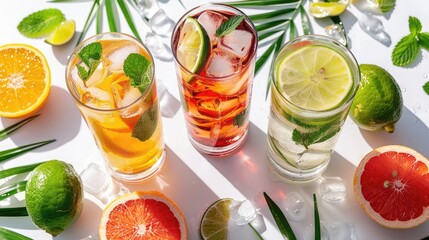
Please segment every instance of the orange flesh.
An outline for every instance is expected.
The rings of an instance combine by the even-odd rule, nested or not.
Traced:
[[[110,212],[106,227],[106,238],[110,240],[121,240],[125,239],[146,240],[158,239],[169,240],[181,240],[181,234],[179,222],[167,204],[153,199],[141,199],[129,200],[124,203],[117,206]]]
[[[361,176],[360,181],[362,188],[362,195],[370,204],[374,211],[378,213],[385,219],[391,221],[399,220],[400,221],[408,221],[416,218],[422,215],[425,208],[429,206],[429,179],[428,166],[424,163],[418,160],[412,155],[405,153],[390,151],[373,157],[367,162]]]

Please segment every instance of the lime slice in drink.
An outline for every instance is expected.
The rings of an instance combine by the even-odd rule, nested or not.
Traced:
[[[73,38],[75,31],[75,23],[73,20],[69,20],[64,22],[51,33],[44,41],[52,45],[62,45],[68,42]]]
[[[276,68],[276,85],[284,97],[297,106],[309,110],[322,111],[331,109],[341,104],[348,95],[353,86],[353,78],[349,67],[345,58],[333,49],[326,47],[314,45],[307,45],[293,52],[280,61]]]
[[[179,40],[177,48],[177,58],[180,63],[189,71],[193,73],[197,73],[201,70],[205,63],[207,59],[210,48],[210,40],[206,32],[196,19],[188,17],[185,21],[180,32]]]
[[[337,2],[311,2],[310,5],[309,10],[311,15],[316,18],[321,18],[331,16],[337,16],[344,12],[348,5],[348,1],[341,1]]]

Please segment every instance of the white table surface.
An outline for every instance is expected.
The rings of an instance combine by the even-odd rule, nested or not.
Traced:
[[[369,218],[355,201],[352,180],[355,168],[364,155],[374,148],[389,144],[407,145],[429,157],[429,97],[422,89],[423,84],[428,81],[429,65],[428,51],[422,50],[416,62],[408,67],[395,67],[389,58],[395,44],[408,33],[408,19],[410,15],[418,17],[423,25],[423,31],[429,31],[429,2],[416,0],[398,1],[393,13],[378,15],[392,39],[392,45],[387,47],[371,38],[361,30],[357,21],[361,14],[360,9],[353,5],[341,16],[351,40],[351,49],[359,62],[376,64],[388,70],[396,79],[402,90],[404,102],[403,114],[393,134],[382,132],[367,132],[359,129],[349,118],[346,122],[325,176],[339,176],[345,180],[347,191],[346,200],[336,203],[326,202],[319,197],[319,209],[321,220],[325,222],[345,222],[354,223],[358,240],[410,239],[417,240],[429,235],[429,222],[410,230],[392,230],[380,226]],[[149,180],[138,184],[126,185],[132,190],[159,190],[177,202],[185,214],[189,229],[189,239],[199,239],[198,231],[201,216],[207,207],[219,198],[231,197],[240,200],[255,198],[265,191],[281,206],[285,195],[293,191],[302,194],[309,210],[305,219],[299,222],[289,221],[300,240],[305,230],[313,222],[312,203],[312,193],[318,193],[318,182],[295,185],[280,181],[268,171],[266,135],[269,101],[264,100],[268,70],[268,64],[254,79],[252,102],[250,117],[250,133],[244,146],[237,154],[221,159],[214,159],[201,154],[193,148],[187,138],[183,114],[180,109],[173,117],[163,117],[164,136],[166,144],[167,159],[160,172]],[[35,11],[51,7],[59,8],[68,19],[76,20],[77,31],[81,31],[92,1],[78,1],[74,3],[51,3],[43,1],[16,0],[12,1],[0,0],[0,45],[11,43],[27,43],[40,49],[47,58],[52,74],[52,90],[46,105],[40,110],[41,116],[13,135],[0,143],[0,150],[33,142],[55,138],[56,142],[0,165],[5,168],[51,159],[59,159],[71,163],[79,173],[92,161],[99,162],[100,157],[91,135],[66,88],[64,76],[66,59],[74,47],[77,35],[72,43],[59,47],[52,47],[40,39],[30,39],[21,35],[16,28],[21,19]],[[86,193],[82,215],[70,228],[55,238],[65,240],[78,239],[96,235],[104,204],[96,198]],[[0,218],[0,226],[8,228],[35,239],[53,239],[50,235],[36,228],[28,217]],[[156,76],[165,83],[177,104],[179,93],[173,62],[156,60]],[[265,204],[261,209],[267,229],[262,235],[266,240],[282,239]],[[185,11],[177,0],[159,0],[160,5],[175,22]],[[329,20],[317,21],[311,18],[314,33],[322,33]],[[183,0],[187,9],[207,1]],[[17,120],[0,118],[0,126],[7,127]],[[138,15],[132,9],[139,31],[145,31]],[[121,31],[130,33],[126,23],[121,16]],[[10,201],[17,207],[23,196],[19,195]],[[87,37],[95,33],[94,23]],[[258,51],[258,55],[262,54],[265,46]],[[108,30],[107,20],[103,30]],[[249,14],[254,10],[244,10]]]

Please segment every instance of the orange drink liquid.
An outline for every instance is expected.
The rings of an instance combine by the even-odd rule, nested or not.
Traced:
[[[244,140],[248,130],[251,93],[253,80],[257,42],[257,36],[254,26],[248,17],[237,9],[226,5],[214,4],[208,4],[192,9],[181,18],[174,29],[172,41],[172,47],[179,83],[179,87],[189,138],[197,150],[209,155],[220,156],[229,154],[240,147]],[[186,37],[194,31],[186,32],[192,20],[196,26],[200,25],[201,31],[208,36],[209,45],[206,56],[202,61],[203,63],[199,70],[193,71],[186,66],[187,54],[191,51],[183,48],[190,40]],[[244,16],[243,20],[233,31],[223,36],[215,36],[216,29],[234,16]]]
[[[105,33],[93,37],[81,43],[74,51],[69,60],[66,72],[67,86],[88,126],[92,132],[98,147],[101,151],[107,166],[114,177],[126,181],[136,181],[144,179],[155,173],[159,168],[164,160],[165,156],[161,119],[155,81],[153,60],[147,49],[133,37],[117,33]],[[148,65],[146,73],[147,87],[141,89],[132,85],[130,77],[124,70],[127,59],[131,54],[140,58],[145,58]],[[90,61],[100,61],[87,80],[83,80],[80,68],[88,69],[85,63],[85,56],[81,57],[82,52],[87,52],[83,49],[93,43],[101,47],[101,55],[99,60]]]

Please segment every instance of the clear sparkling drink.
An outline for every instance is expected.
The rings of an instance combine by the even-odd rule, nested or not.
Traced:
[[[173,33],[172,46],[176,66],[183,109],[190,140],[197,149],[204,153],[219,156],[229,154],[238,148],[243,142],[248,130],[251,90],[253,80],[257,41],[257,35],[254,27],[250,20],[239,10],[225,5],[209,4],[192,9],[181,18],[177,24]],[[235,17],[242,17],[241,21],[230,33],[218,36],[217,31],[222,28],[223,24]]]
[[[347,116],[350,105],[358,88],[360,77],[358,65],[351,52],[340,43],[328,37],[313,35],[309,35],[297,38],[285,44],[273,62],[270,74],[271,82],[271,108],[268,129],[268,158],[271,168],[285,178],[294,181],[304,181],[313,179],[320,175],[326,168],[340,133],[341,128]]]

